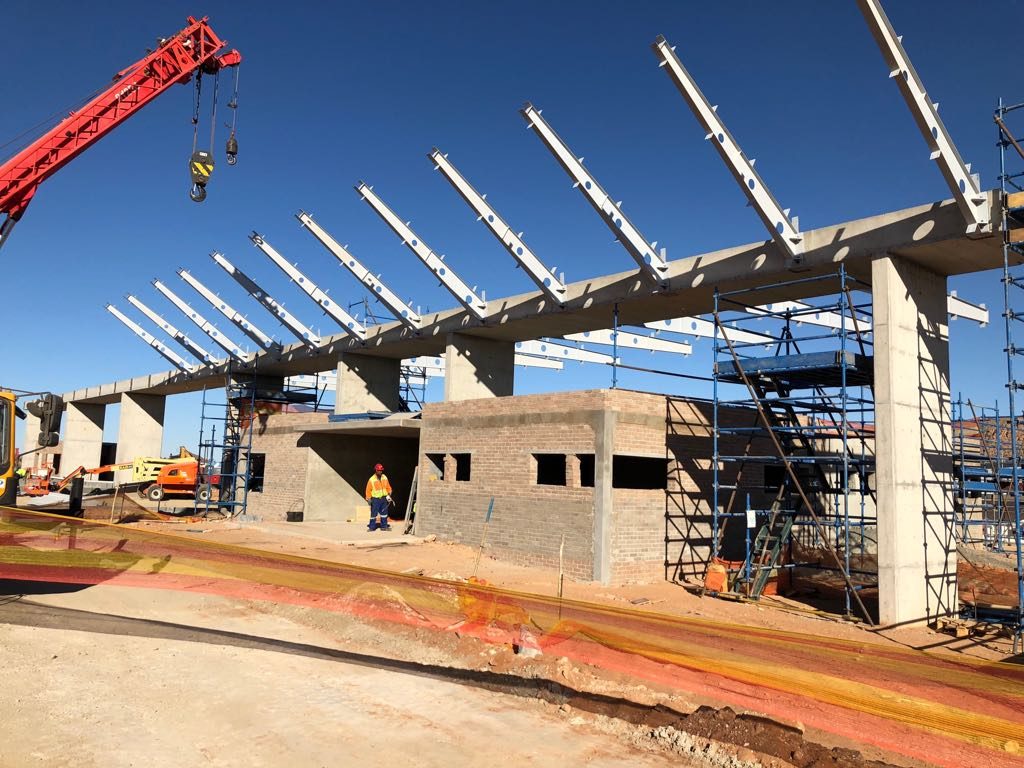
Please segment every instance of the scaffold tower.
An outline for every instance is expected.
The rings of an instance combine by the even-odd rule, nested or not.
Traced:
[[[713,472],[714,496],[711,537],[713,562],[727,570],[727,589],[753,599],[801,578],[803,589],[842,596],[843,613],[874,623],[861,593],[877,586],[877,549],[874,489],[874,410],[870,288],[840,269],[837,273],[776,284],[752,291],[716,292],[713,391]],[[785,287],[789,291],[826,297],[805,302],[765,303],[759,295]]]
[[[1024,478],[1024,470],[1021,466],[1021,419],[1018,413],[1017,394],[1024,384],[1018,377],[1016,361],[1024,352],[1024,346],[1016,346],[1015,339],[1019,325],[1024,319],[1024,276],[1018,266],[1024,256],[1024,149],[1011,128],[1012,123],[1020,124],[1024,113],[1024,103],[1005,105],[1000,98],[994,117],[998,132],[1002,210],[1004,326],[1005,330],[1009,424],[1009,483],[999,482],[1000,489],[1008,496],[1007,505],[1012,515],[1003,515],[1010,528],[1006,542],[1000,541],[1000,546],[1009,547],[1014,560],[1017,582],[1017,603],[1008,610],[1002,609],[978,610],[980,618],[987,618],[1009,624],[1013,634],[1015,654],[1021,649],[1024,632],[1024,564],[1022,558],[1021,483]]]

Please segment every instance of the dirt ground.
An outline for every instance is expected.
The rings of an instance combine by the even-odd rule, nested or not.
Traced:
[[[656,765],[724,767],[871,768],[892,763],[916,768],[916,763],[825,734],[734,712],[715,702],[553,657],[529,659],[456,633],[434,633],[295,606],[109,585],[59,590],[18,581],[0,589],[0,643],[5,684],[0,690],[7,737],[0,739],[0,766],[253,765],[257,766],[410,765]],[[398,532],[368,534],[363,525],[195,520],[141,521],[132,527],[302,556],[448,579],[482,578],[500,587],[556,595],[559,576],[554,569],[513,567],[471,547],[407,537]],[[992,636],[955,639],[918,626],[876,630],[812,611],[784,598],[741,603],[704,598],[669,583],[615,587],[565,582],[565,597],[661,612],[993,659],[1005,657],[1009,643]]]
[[[558,594],[558,569],[516,566],[496,559],[485,551],[481,558],[477,547],[417,539],[395,532],[367,537],[363,525],[339,523],[265,523],[245,524],[205,520],[198,523],[164,523],[139,521],[137,527],[279,552],[394,571],[416,571],[428,576],[465,579],[474,574],[497,586],[545,595]],[[705,597],[670,582],[609,587],[565,580],[563,593],[568,598],[655,610],[676,615],[702,617],[764,627],[867,642],[890,643],[921,650],[944,651],[985,660],[1005,659],[1013,650],[1009,638],[983,627],[966,637],[956,638],[921,625],[871,629],[862,623],[812,609],[805,603],[779,596],[765,597],[756,602],[741,602]]]
[[[4,718],[0,765],[61,767],[182,766],[455,766],[656,766],[749,768],[787,764],[664,727],[654,729],[577,709],[565,701],[502,693],[440,665],[405,664],[395,659],[411,655],[440,662],[448,653],[404,637],[396,653],[395,637],[341,616],[329,626],[317,627],[295,615],[283,615],[223,598],[101,585],[61,593],[10,595],[0,600],[0,626],[4,679],[0,700]],[[493,662],[487,649],[473,648],[485,669]]]

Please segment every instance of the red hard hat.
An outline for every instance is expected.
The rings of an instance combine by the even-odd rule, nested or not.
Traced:
[[[384,468],[382,464],[379,463],[374,466],[375,471],[383,471]]]

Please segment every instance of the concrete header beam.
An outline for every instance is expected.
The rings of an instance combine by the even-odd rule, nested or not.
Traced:
[[[565,307],[557,307],[540,291],[490,301],[491,320],[482,323],[462,308],[424,315],[424,328],[418,335],[399,322],[368,328],[366,341],[360,344],[343,333],[325,339],[317,351],[296,343],[275,354],[262,353],[257,361],[262,374],[284,376],[332,369],[339,353],[350,351],[391,357],[438,356],[444,351],[447,332],[456,332],[495,339],[515,340],[557,337],[589,330],[606,329],[612,322],[613,304],[618,304],[621,325],[639,325],[681,315],[701,315],[713,310],[713,290],[758,289],[750,298],[759,304],[810,298],[826,286],[814,282],[766,288],[794,275],[787,267],[786,255],[772,242],[757,242],[669,262],[667,285],[657,291],[634,270],[568,284]],[[884,253],[897,255],[944,277],[1002,267],[1001,237],[968,238],[964,232],[963,217],[955,201],[948,200],[803,232],[806,246],[800,276],[831,274],[841,262],[857,278],[869,283],[871,258]],[[65,401],[116,402],[120,392],[140,390],[159,395],[199,390],[226,372],[219,366],[196,375],[165,373],[78,390],[65,395]],[[989,192],[992,205],[999,207],[998,192]]]

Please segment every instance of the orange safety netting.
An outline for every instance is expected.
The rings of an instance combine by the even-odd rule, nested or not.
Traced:
[[[462,583],[310,559],[95,522],[0,507],[0,579],[93,585],[100,584],[191,591],[243,599],[295,604],[438,631],[455,630],[493,642],[530,647],[650,681],[843,736],[940,765],[1021,765],[1024,753],[1024,668],[1016,665],[934,655],[897,646],[844,640],[615,607],[506,590],[479,583]]]

